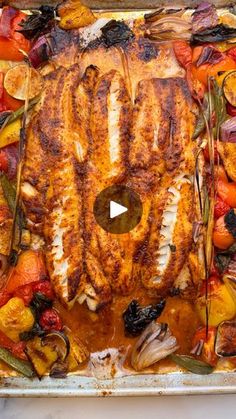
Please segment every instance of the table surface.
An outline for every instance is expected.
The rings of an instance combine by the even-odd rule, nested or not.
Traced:
[[[235,406],[236,395],[222,395],[220,396],[173,396],[133,398],[129,397],[125,398],[96,398],[46,399],[0,399],[0,418],[5,419],[105,419],[143,419],[146,417],[149,419],[201,419],[209,418],[216,419],[236,419]]]

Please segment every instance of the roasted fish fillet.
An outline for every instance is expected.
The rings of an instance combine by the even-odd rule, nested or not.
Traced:
[[[138,265],[135,269],[140,271],[143,284],[150,290],[161,296],[165,295],[170,289],[183,266],[191,247],[192,239],[193,204],[193,176],[195,164],[196,145],[191,140],[197,110],[193,104],[186,83],[183,79],[175,78],[171,79],[156,79],[146,80],[139,83],[134,112],[132,139],[130,150],[130,163],[133,173],[137,174],[139,170],[143,170],[142,185],[140,189],[142,200],[150,205],[150,213],[146,223],[146,239],[140,249],[140,256],[136,258]]]
[[[93,207],[96,196],[106,187],[125,181],[127,172],[128,145],[129,139],[129,127],[132,116],[131,103],[123,78],[118,71],[112,70],[100,78],[95,88],[91,119],[91,133],[92,137],[91,148],[87,170],[85,191],[86,195],[85,227],[86,233],[86,266],[90,281],[97,293],[101,295],[100,303],[107,302],[103,299],[111,299],[111,291],[127,293],[132,289],[132,244],[119,235],[114,235],[105,231],[96,223],[93,212]]]
[[[82,288],[83,274],[82,202],[83,196],[81,192],[83,179],[84,165],[87,155],[89,139],[88,121],[90,98],[97,72],[95,68],[89,68],[82,79],[80,79],[78,67],[74,66],[68,70],[61,68],[47,77],[44,95],[40,110],[30,124],[28,131],[28,145],[22,179],[22,199],[27,211],[27,216],[31,229],[35,232],[35,224],[39,224],[45,240],[46,248],[46,260],[50,276],[56,292],[63,303],[68,304],[77,296],[78,287]],[[34,133],[36,133],[36,139],[37,153],[32,156],[29,152]],[[35,212],[41,216],[37,218],[33,216]],[[33,178],[38,179],[34,183]],[[32,208],[35,209],[32,216]]]
[[[185,269],[184,264],[192,248],[192,223],[194,219],[194,198],[193,175],[195,166],[196,144],[191,140],[197,112],[197,108],[192,101],[186,82],[180,76],[184,75],[173,54],[171,44],[157,45],[144,38],[138,26],[134,23],[135,38],[127,45],[108,48],[101,43],[80,49],[73,41],[68,47],[68,58],[64,50],[53,60],[57,68],[45,76],[45,88],[40,102],[32,117],[27,130],[27,143],[22,176],[21,197],[30,230],[44,238],[47,265],[49,273],[57,295],[63,304],[71,306],[77,298],[80,303],[86,302],[91,311],[111,301],[114,294],[129,295],[140,283],[147,288],[149,293],[160,296],[166,296],[182,270],[185,279],[192,275],[191,264]],[[129,233],[117,235],[106,232],[97,224],[92,210],[96,197],[106,187],[118,184],[128,185],[139,194],[143,205],[142,221]]]

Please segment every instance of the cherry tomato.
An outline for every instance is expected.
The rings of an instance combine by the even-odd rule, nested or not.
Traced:
[[[218,196],[217,195],[214,210],[214,217],[217,219],[224,215],[230,210],[230,206],[226,203]]]
[[[187,67],[191,62],[192,64],[192,50],[188,43],[185,41],[177,41],[173,42],[173,47],[176,58],[182,67],[187,68]]]
[[[216,220],[213,232],[213,244],[218,248],[224,250],[231,246],[234,242],[234,238],[230,232],[228,230],[225,225],[224,216],[222,216]]]
[[[8,168],[8,160],[6,152],[4,150],[0,150],[0,171],[2,171],[7,172]]]
[[[55,295],[51,284],[49,281],[40,281],[40,282],[33,284],[32,288],[34,293],[39,292],[46,296],[48,299],[53,300]]]
[[[0,292],[0,307],[4,306],[11,298],[12,296],[12,294],[7,292],[8,291],[4,290]]]
[[[234,208],[236,208],[236,182],[226,182],[219,179],[216,186],[219,197],[231,207]]]
[[[233,117],[235,117],[236,115],[236,107],[233,106],[229,103],[226,104],[226,108],[228,115],[229,115]]]
[[[27,307],[33,299],[33,292],[31,284],[30,284],[23,286],[16,289],[13,296],[21,298],[24,302]]]
[[[199,343],[203,342],[203,344],[202,351],[200,356],[202,360],[211,365],[214,366],[218,363],[217,362],[218,358],[214,350],[217,328],[212,326],[207,329],[206,327],[202,327],[197,330],[195,335],[193,339],[193,348],[195,348]]]
[[[55,309],[49,308],[50,309],[46,309],[42,314],[39,321],[40,326],[46,331],[50,331],[55,330],[60,331],[62,328],[62,322],[59,316],[59,315]]]

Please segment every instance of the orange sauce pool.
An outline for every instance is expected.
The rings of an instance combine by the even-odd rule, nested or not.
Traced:
[[[119,348],[123,347],[131,349],[138,338],[126,336],[124,332],[124,323],[122,314],[133,299],[137,299],[141,305],[153,304],[157,301],[146,295],[144,290],[138,290],[131,296],[122,297],[120,296],[115,296],[112,304],[101,309],[98,313],[94,313],[89,310],[86,305],[75,304],[71,311],[67,311],[59,302],[55,302],[55,306],[59,311],[63,321],[83,342],[91,353],[109,348]],[[192,339],[194,334],[200,323],[198,319],[192,303],[177,297],[169,297],[166,301],[166,305],[161,315],[157,320],[159,322],[166,322],[177,339],[179,346],[179,353],[189,354],[192,347]],[[164,360],[157,366],[171,364]],[[130,366],[128,354],[127,364]]]

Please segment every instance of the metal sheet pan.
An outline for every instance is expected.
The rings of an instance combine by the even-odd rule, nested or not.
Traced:
[[[106,380],[97,379],[92,377],[87,377],[80,375],[71,375],[64,379],[53,379],[46,377],[40,381],[37,379],[32,380],[21,377],[16,377],[0,378],[0,397],[66,397],[83,396],[87,397],[94,396],[142,396],[153,395],[157,396],[164,395],[208,394],[221,394],[236,393],[236,373],[219,372],[206,376],[195,375],[189,373],[175,372],[166,374],[154,374],[132,375]],[[119,0],[115,2],[111,0],[83,0],[83,3],[94,9],[107,10],[141,10],[155,9],[161,7],[175,7],[181,6],[194,7],[202,1],[200,0],[166,0]],[[30,8],[37,7],[42,4],[56,4],[59,0],[7,0],[0,3],[0,4],[10,4],[22,8]],[[221,7],[232,5],[236,1],[226,0],[211,0],[216,6]]]

